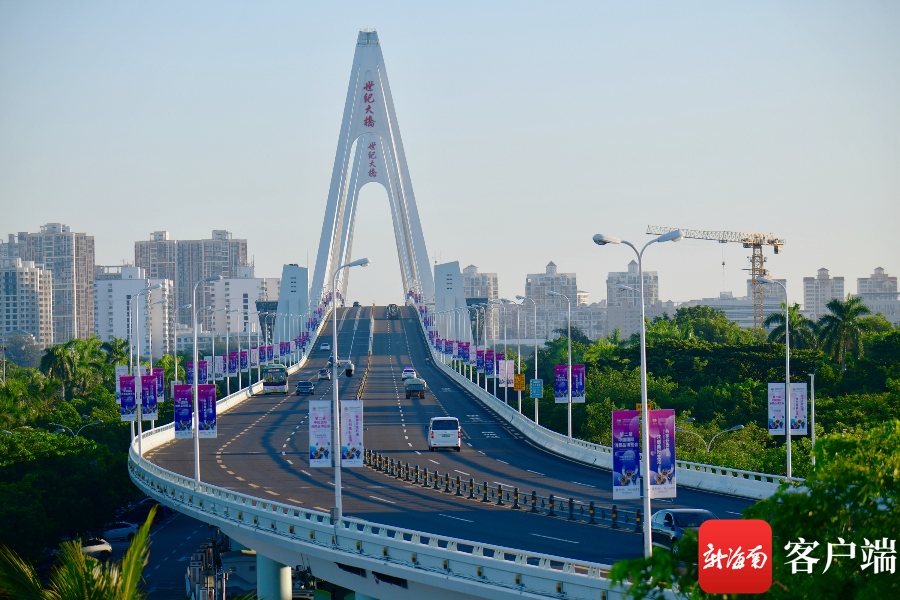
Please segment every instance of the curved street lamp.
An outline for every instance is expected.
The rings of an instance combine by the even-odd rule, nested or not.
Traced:
[[[533,298],[525,296],[517,295],[515,299],[522,300],[523,306],[526,299],[532,301],[534,308],[534,370],[534,379],[538,380],[538,356],[537,333],[537,305]],[[538,412],[539,404],[539,399],[535,397],[535,425],[539,424],[539,416]]]
[[[65,425],[57,423],[48,423],[51,425],[55,425],[61,428],[50,433],[62,433],[68,431],[74,437],[78,436],[84,428],[94,425],[102,423],[102,419],[99,419],[92,422],[82,425],[77,431],[73,431],[73,429]]]
[[[758,276],[756,280],[761,284],[776,284],[783,289],[785,297],[785,359],[786,357],[785,370],[784,402],[786,408],[785,421],[784,425],[785,429],[787,460],[786,471],[789,479],[792,475],[791,446],[791,439],[792,435],[791,428],[792,424],[791,409],[790,374],[790,325],[789,318],[788,297],[785,285],[780,282],[765,276]]]
[[[718,432],[712,437],[708,443],[706,442],[704,438],[695,432],[684,429],[676,426],[674,431],[688,433],[698,437],[705,446],[707,455],[710,451],[711,445],[715,438],[723,433],[738,431],[745,427],[742,423],[731,428]],[[687,423],[691,421],[683,421]]]
[[[646,374],[646,340],[644,290],[642,266],[642,258],[645,251],[651,244],[672,241],[680,241],[683,237],[683,233],[679,228],[649,241],[640,251],[631,243],[622,239],[602,234],[593,235],[593,242],[601,246],[609,244],[624,244],[630,247],[637,255],[640,292],[641,317],[640,322],[641,364],[642,443],[643,453],[641,462],[643,497],[643,512],[644,550],[645,558],[650,558],[652,551],[650,519],[651,512],[650,489],[648,408]]]
[[[193,385],[193,398],[194,402],[193,421],[194,459],[195,473],[195,486],[199,487],[200,483],[199,440],[199,408],[198,383],[199,367],[198,344],[198,325],[197,316],[199,312],[212,308],[211,305],[197,311],[197,301],[196,294],[198,286],[203,283],[218,281],[224,278],[220,275],[215,275],[200,280],[195,283],[192,293],[192,299],[194,308],[193,313],[193,360],[194,364]]]

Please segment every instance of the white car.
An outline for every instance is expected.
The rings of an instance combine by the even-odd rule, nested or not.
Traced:
[[[88,555],[103,561],[108,560],[112,554],[112,547],[106,540],[100,539],[88,539],[83,542],[81,549],[82,554]]]
[[[139,526],[131,523],[120,521],[112,524],[104,534],[104,539],[115,541],[125,540],[130,542],[139,531]]]
[[[330,349],[330,344],[326,342],[320,345],[320,350],[327,351],[331,350]]]
[[[428,438],[428,450],[434,452],[435,448],[444,447],[455,448],[457,452],[461,451],[461,430],[458,419],[454,417],[437,417],[431,419],[429,426]]]
[[[405,367],[402,373],[402,381],[410,378],[417,378],[416,371],[411,367]]]

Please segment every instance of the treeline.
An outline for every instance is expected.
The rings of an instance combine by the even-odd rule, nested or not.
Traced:
[[[768,382],[784,382],[785,367],[784,318],[768,318],[770,324],[782,323],[770,335],[746,329],[727,319],[722,311],[703,306],[684,308],[647,324],[648,397],[652,407],[675,409],[678,421],[695,420],[678,425],[708,442],[719,432],[743,424],[742,429],[717,436],[707,455],[707,446],[692,433],[676,433],[679,459],[779,474],[786,473],[784,437],[770,437],[767,432]],[[830,301],[831,317],[814,324],[800,315],[796,305],[789,310],[791,345],[791,382],[810,382],[809,374],[815,369],[815,422],[817,435],[844,432],[860,436],[875,426],[900,417],[900,331],[879,315],[871,316],[858,299]],[[610,446],[611,440],[611,414],[613,410],[634,410],[640,402],[640,347],[638,334],[624,339],[617,333],[594,342],[572,327],[572,364],[586,364],[586,403],[573,405],[573,436]],[[539,404],[540,424],[564,434],[567,429],[567,405],[554,403],[554,365],[567,364],[567,328],[561,328],[557,339],[549,341],[538,355],[539,376],[544,382],[544,397]],[[793,475],[806,476],[810,466],[810,436],[794,436],[792,446]],[[523,397],[523,412],[534,419],[534,401]],[[533,355],[523,358],[523,372],[533,377]]]

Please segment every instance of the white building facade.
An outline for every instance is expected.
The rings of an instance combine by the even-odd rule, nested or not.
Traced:
[[[19,258],[1,258],[0,263],[0,339],[6,340],[13,332],[32,336],[42,351],[53,345],[53,299],[52,272],[31,261],[24,261]]]
[[[817,271],[817,277],[803,277],[803,284],[804,301],[802,313],[812,320],[817,320],[829,312],[826,306],[829,301],[836,298],[841,300],[845,298],[844,277],[830,277],[828,269],[822,268]]]
[[[226,336],[226,329],[230,334],[256,332],[259,326],[259,320],[255,314],[257,300],[275,300],[279,298],[281,278],[256,278],[254,267],[239,267],[236,277],[229,277],[212,283],[207,296],[211,310],[207,312],[208,318],[200,320],[201,327],[199,333],[210,332],[219,336]]]
[[[877,267],[869,278],[857,278],[857,296],[861,298],[866,306],[875,314],[881,313],[889,321],[894,324],[900,324],[900,299],[898,299],[898,278],[886,274],[883,268]]]
[[[144,269],[139,267],[124,266],[108,270],[100,269],[100,278],[94,281],[94,311],[95,333],[101,341],[110,341],[116,338],[131,340],[134,331],[132,327],[132,313],[138,321],[136,335],[139,342],[140,355],[144,360],[151,355],[156,359],[163,355],[171,352],[174,344],[173,319],[174,297],[172,281],[166,279],[148,278]],[[156,284],[161,284],[159,288],[138,297],[139,291]],[[138,301],[133,312],[132,301]]]

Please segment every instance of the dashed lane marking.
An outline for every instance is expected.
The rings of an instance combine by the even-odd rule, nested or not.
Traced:
[[[379,497],[373,496],[370,495],[369,497],[373,499],[392,504],[395,504],[396,502],[384,499]]]
[[[472,523],[474,523],[474,521],[462,518],[452,516],[439,513],[439,516],[467,522]]]

